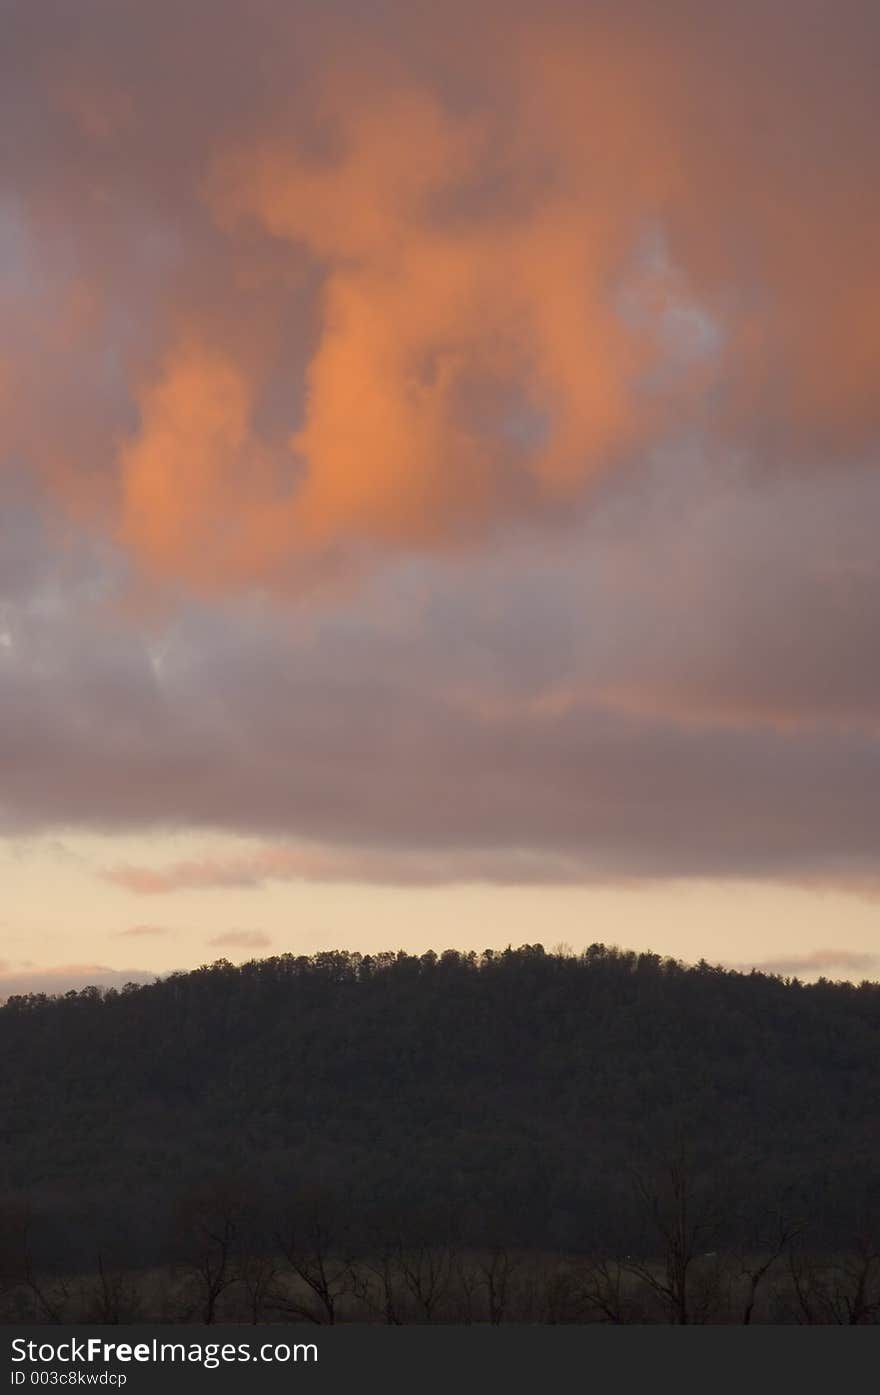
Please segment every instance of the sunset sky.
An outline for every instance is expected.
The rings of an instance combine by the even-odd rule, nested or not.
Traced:
[[[860,979],[880,974],[880,178],[880,9],[875,0],[475,0],[247,0],[3,0],[0,52],[0,996],[284,952],[607,943],[776,972]]]

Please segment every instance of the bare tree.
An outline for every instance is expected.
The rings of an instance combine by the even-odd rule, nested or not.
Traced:
[[[812,1256],[791,1252],[789,1259],[789,1273],[797,1305],[796,1316],[799,1322],[806,1324],[862,1325],[875,1322],[880,1318],[880,1248],[871,1231],[865,1231],[856,1238],[854,1249],[842,1258],[838,1256],[823,1264]]]
[[[244,1201],[241,1187],[236,1182],[220,1181],[210,1183],[188,1190],[179,1197],[174,1213],[174,1238],[176,1246],[183,1253],[183,1272],[194,1285],[202,1321],[207,1325],[215,1322],[218,1302],[222,1294],[239,1280],[238,1256]]]
[[[363,1304],[381,1317],[386,1325],[402,1325],[403,1319],[401,1304],[401,1280],[398,1263],[398,1250],[396,1245],[383,1240],[377,1244],[374,1257],[362,1261],[357,1270],[353,1271],[353,1292]]]
[[[45,1321],[55,1324],[63,1323],[69,1320],[69,1308],[73,1296],[70,1284],[66,1278],[44,1279],[37,1276],[29,1257],[24,1276],[24,1283],[35,1301],[39,1313]]]
[[[589,1260],[578,1271],[578,1282],[584,1305],[589,1310],[599,1315],[600,1322],[620,1325],[637,1320],[636,1306],[631,1291],[631,1275],[623,1262],[603,1257]]]
[[[276,1300],[279,1309],[318,1324],[334,1325],[337,1319],[339,1299],[355,1291],[353,1261],[347,1250],[347,1227],[337,1199],[323,1189],[314,1189],[300,1196],[286,1230],[276,1236],[280,1250],[290,1269],[306,1288],[304,1297],[290,1291]]]
[[[672,1323],[682,1325],[707,1322],[716,1295],[714,1277],[703,1275],[701,1284],[694,1281],[695,1269],[701,1256],[711,1257],[717,1241],[721,1215],[720,1199],[700,1186],[686,1147],[680,1141],[673,1153],[650,1174],[632,1170],[635,1190],[651,1242],[658,1243],[661,1253],[658,1263],[648,1259],[626,1259],[623,1267],[641,1281],[660,1302]]]
[[[880,1250],[876,1237],[867,1230],[857,1237],[854,1250],[842,1261],[837,1270],[839,1278],[834,1290],[833,1312],[838,1315],[836,1319],[849,1325],[858,1325],[876,1322],[880,1313]]]
[[[805,1230],[805,1222],[790,1218],[781,1206],[759,1227],[753,1244],[737,1253],[736,1258],[739,1274],[745,1282],[741,1322],[745,1325],[751,1324],[760,1290],[786,1254],[790,1253],[797,1238]]]
[[[134,1320],[140,1308],[140,1302],[136,1287],[130,1276],[125,1270],[108,1265],[100,1251],[97,1256],[97,1275],[92,1284],[87,1296],[89,1319],[104,1324],[117,1324]]]
[[[499,1325],[503,1322],[509,1307],[516,1275],[521,1266],[521,1260],[504,1247],[496,1246],[478,1261],[478,1269],[486,1295],[489,1321],[491,1325]]]
[[[32,1244],[33,1213],[28,1205],[14,1208],[7,1218],[7,1276],[13,1285],[20,1285],[26,1290],[40,1318],[47,1323],[59,1324],[70,1320],[70,1310],[74,1295],[72,1286],[65,1276],[50,1277],[41,1275],[35,1262]]]
[[[583,1296],[576,1267],[568,1262],[556,1265],[543,1275],[543,1287],[542,1320],[547,1323],[553,1325],[580,1321],[583,1315]]]
[[[405,1287],[415,1302],[425,1322],[430,1323],[435,1319],[438,1308],[448,1293],[452,1273],[454,1253],[449,1245],[438,1246],[425,1242],[411,1244],[401,1247],[398,1254],[398,1263]]]
[[[453,1256],[452,1271],[452,1290],[455,1300],[455,1321],[469,1326],[474,1322],[477,1296],[482,1286],[482,1279],[478,1265],[470,1253],[464,1251]]]
[[[258,1248],[242,1255],[238,1262],[236,1273],[246,1296],[248,1310],[251,1322],[255,1325],[264,1320],[269,1312],[277,1308],[282,1296],[277,1282],[280,1274],[280,1268],[276,1254],[267,1253]]]

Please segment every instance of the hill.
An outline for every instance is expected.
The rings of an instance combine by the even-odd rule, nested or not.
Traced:
[[[880,1141],[880,985],[787,980],[593,946],[576,958],[547,953],[538,945],[497,953],[285,955],[235,966],[222,961],[145,986],[12,998],[0,1010],[0,1118],[0,1196],[33,1209],[45,1258],[60,1264],[94,1251],[96,1237],[115,1237],[130,1260],[160,1255],[180,1194],[218,1178],[239,1178],[269,1211],[310,1186],[342,1198],[366,1228],[390,1207],[430,1229],[455,1221],[470,1244],[492,1235],[506,1244],[532,1248],[621,1250],[635,1243],[632,1176],[649,1174],[674,1146],[685,1145],[696,1173],[735,1203],[735,1214],[784,1204],[808,1218],[821,1244],[844,1245],[873,1201]]]

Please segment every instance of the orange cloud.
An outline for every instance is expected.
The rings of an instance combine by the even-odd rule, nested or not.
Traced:
[[[259,386],[248,382],[236,343],[175,342],[154,380],[139,393],[140,431],[120,452],[123,542],[153,564],[203,579],[271,576],[287,554],[317,553],[341,540],[432,546],[456,537],[480,535],[498,514],[568,498],[634,436],[637,419],[633,379],[645,355],[608,301],[608,283],[617,254],[600,210],[570,205],[570,195],[530,191],[526,207],[511,216],[437,211],[436,205],[486,176],[486,130],[455,120],[421,95],[407,92],[385,98],[372,110],[338,114],[346,152],[340,159],[315,167],[288,144],[244,148],[216,163],[208,189],[212,203],[230,237],[246,215],[270,233],[307,249],[321,267],[317,339],[305,376],[304,420],[283,451],[270,456],[252,421]],[[288,384],[291,404],[301,388]]]
[[[123,489],[119,535],[128,547],[156,564],[173,569],[189,554],[198,557],[216,552],[217,544],[227,555],[233,550],[249,479],[243,451],[248,442],[249,389],[237,364],[229,355],[200,343],[187,343],[174,350],[159,380],[145,388],[140,397],[142,428],[139,438],[122,449],[121,462]]]
[[[24,201],[56,283],[51,315],[34,288],[15,303],[15,339],[34,345],[39,367],[16,364],[7,446],[29,452],[69,505],[114,519],[114,535],[147,570],[207,589],[251,583],[283,585],[373,548],[435,549],[483,538],[505,522],[556,516],[582,498],[601,474],[661,442],[693,434],[785,464],[871,451],[879,436],[880,299],[874,265],[880,203],[873,174],[876,107],[869,63],[872,7],[853,3],[839,22],[822,3],[797,33],[775,8],[745,1],[732,16],[676,0],[659,16],[654,6],[484,5],[477,27],[464,7],[453,6],[441,32],[432,16],[397,5],[369,37],[330,5],[303,63],[298,8],[268,5],[253,36],[235,6],[217,3],[215,41],[238,69],[258,42],[260,91],[185,67],[199,38],[159,16],[136,27],[147,59],[86,24],[75,60],[51,53],[36,65],[67,127],[51,128],[42,179],[23,166]]]
[[[585,151],[559,146],[557,123],[544,124],[543,173],[532,173],[516,122],[502,149],[489,116],[461,117],[412,87],[338,94],[331,74],[320,100],[337,139],[334,154],[321,160],[299,149],[296,138],[258,137],[213,160],[205,196],[233,248],[255,227],[313,259],[319,274],[314,345],[302,382],[287,385],[291,410],[302,392],[302,423],[271,461],[252,419],[260,385],[246,384],[235,341],[198,349],[174,343],[152,384],[140,393],[140,432],[119,454],[124,499],[121,536],[139,555],[192,576],[271,577],[285,559],[359,541],[429,547],[482,535],[499,516],[531,513],[565,502],[642,437],[658,406],[638,384],[662,350],[662,302],[679,298],[681,271],[654,267],[653,302],[643,301],[638,325],[627,325],[614,300],[616,287],[644,280],[638,254],[652,206],[639,201],[657,186],[662,165],[652,144],[635,160],[633,133],[625,143],[633,187],[624,189],[603,135],[620,101],[605,81],[588,114],[589,179],[580,167]],[[486,191],[501,180],[500,201]],[[603,69],[599,54],[588,71]]]

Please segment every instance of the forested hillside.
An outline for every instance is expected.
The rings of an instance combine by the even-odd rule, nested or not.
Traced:
[[[695,1171],[730,1204],[730,1216],[783,1204],[810,1223],[819,1244],[846,1245],[872,1203],[880,1141],[880,984],[805,984],[593,946],[579,957],[545,953],[539,945],[492,953],[281,956],[236,967],[224,961],[142,987],[13,998],[0,1010],[0,1191],[9,1206],[28,1205],[44,1262],[64,1264],[107,1244],[123,1248],[127,1262],[159,1256],[181,1194],[217,1179],[237,1179],[268,1213],[311,1187],[342,1199],[366,1230],[390,1210],[429,1231],[455,1223],[465,1241],[568,1251],[622,1250],[636,1243],[632,1177],[646,1176],[671,1147],[686,1147]]]

